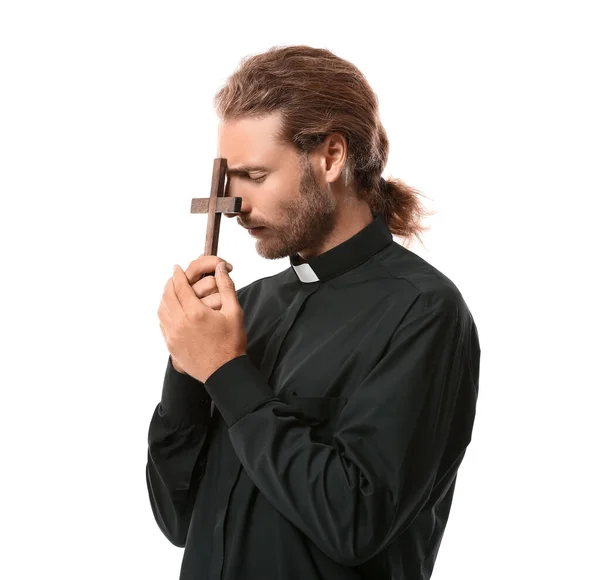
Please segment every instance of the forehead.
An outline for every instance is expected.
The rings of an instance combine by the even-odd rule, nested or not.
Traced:
[[[218,129],[218,148],[217,157],[227,158],[227,166],[231,167],[242,164],[247,165],[272,165],[277,164],[287,155],[294,152],[292,146],[285,146],[276,141],[276,135],[281,125],[281,118],[276,112],[267,116],[259,118],[243,118],[234,120],[220,121]]]

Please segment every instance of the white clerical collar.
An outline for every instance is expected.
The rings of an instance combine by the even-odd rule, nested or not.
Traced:
[[[300,281],[304,283],[310,283],[320,281],[316,273],[308,263],[301,263],[303,264],[296,265],[292,264],[292,268],[293,267]]]

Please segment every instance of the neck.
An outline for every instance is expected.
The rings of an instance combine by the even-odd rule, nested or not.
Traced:
[[[354,236],[373,221],[373,217],[370,206],[363,200],[359,200],[353,196],[346,196],[338,206],[336,212],[336,222],[333,229],[330,233],[321,243],[318,247],[305,250],[297,253],[302,259],[306,260],[324,253]]]

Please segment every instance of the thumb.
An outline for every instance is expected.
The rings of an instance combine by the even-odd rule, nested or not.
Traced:
[[[229,274],[228,270],[233,268],[231,265],[225,262],[218,263],[217,270],[216,281],[221,299],[221,311],[224,313],[234,312],[240,308],[235,289],[234,283]]]

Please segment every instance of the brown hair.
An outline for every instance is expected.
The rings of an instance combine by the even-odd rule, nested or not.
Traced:
[[[409,244],[414,236],[422,243],[420,234],[429,228],[422,225],[421,217],[435,213],[425,210],[418,197],[421,193],[397,178],[382,180],[382,172],[387,162],[389,149],[387,134],[380,121],[377,97],[364,76],[356,66],[327,50],[305,46],[274,47],[263,53],[245,57],[214,98],[216,112],[221,119],[228,120],[244,117],[260,117],[277,112],[281,112],[283,122],[279,140],[295,147],[300,154],[306,155],[320,145],[328,134],[339,133],[345,137],[348,147],[347,161],[344,171],[347,185],[350,177],[354,180],[359,198],[365,200],[374,212],[381,213],[392,233],[405,239]]]

